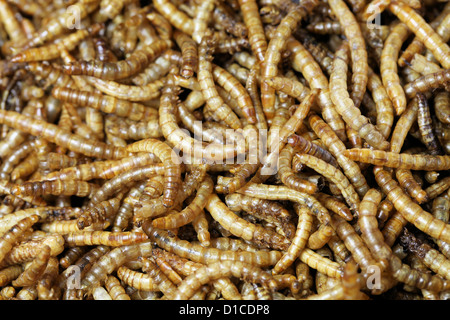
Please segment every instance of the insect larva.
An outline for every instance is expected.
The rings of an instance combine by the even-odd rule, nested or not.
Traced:
[[[52,95],[56,98],[63,101],[77,105],[96,109],[106,113],[113,113],[121,117],[125,117],[137,121],[150,119],[157,116],[157,113],[155,109],[147,107],[142,104],[134,102],[131,102],[106,95],[98,93],[80,90],[75,90],[69,88],[55,87],[52,90]]]
[[[195,9],[195,15],[193,18],[193,22],[192,39],[199,44],[202,40],[204,34],[212,17],[215,6],[214,0],[208,0],[200,3]]]
[[[77,61],[63,66],[64,72],[71,75],[84,75],[91,76],[105,80],[115,80],[127,78],[139,72],[160,55],[160,54],[171,46],[171,41],[165,40],[160,40],[133,52],[127,59],[116,62],[104,62],[95,60],[89,61]]]
[[[433,155],[437,155],[442,154],[441,148],[438,140],[434,133],[433,129],[433,125],[430,113],[430,109],[428,103],[428,101],[424,94],[417,94],[416,97],[418,101],[418,107],[417,122],[422,140],[425,145],[427,149],[429,154]]]
[[[41,229],[44,231],[51,233],[55,233],[64,234],[72,232],[76,232],[81,231],[78,227],[77,220],[62,220],[60,221],[55,221],[42,224]],[[103,221],[94,224],[90,226],[91,229],[96,230],[103,230],[109,226],[109,222]],[[90,230],[88,228],[83,230]]]
[[[450,277],[449,272],[450,264],[450,260],[449,260],[437,250],[432,248],[430,245],[419,239],[412,233],[405,228],[400,238],[401,244],[416,255],[423,263],[435,273],[448,281]]]
[[[378,184],[391,202],[393,203],[397,211],[401,213],[406,220],[414,224],[419,229],[435,238],[448,242],[449,234],[450,230],[445,223],[435,218],[429,213],[424,210],[410,199],[401,189],[388,173],[379,167],[375,167],[374,172],[376,180]]]
[[[414,97],[418,93],[424,93],[429,91],[443,86],[448,91],[448,84],[450,80],[450,69],[444,69],[444,70],[434,73],[427,74],[418,78],[413,81],[408,83],[404,86],[404,90],[407,96],[410,98]]]
[[[168,299],[173,300],[175,294],[177,290],[177,286],[169,279],[151,259],[143,257],[139,258],[143,265],[142,269],[152,278],[154,283],[158,286],[158,288]]]
[[[164,172],[165,179],[164,198],[163,202],[166,207],[171,207],[173,204],[181,183],[181,169],[177,162],[179,159],[172,149],[165,143],[155,139],[145,139],[127,146],[127,150],[131,152],[149,152],[155,154],[163,162],[165,169],[165,174]]]
[[[313,216],[310,210],[306,208],[297,206],[296,209],[298,216],[298,223],[295,235],[290,244],[286,252],[277,263],[272,270],[272,274],[279,274],[290,266],[298,256],[302,250],[306,247],[312,228]]]
[[[446,91],[442,91],[437,93],[434,98],[434,106],[435,114],[438,120],[443,123],[448,124],[450,124],[450,93]]]
[[[346,156],[352,160],[372,164],[378,166],[384,166],[394,168],[417,170],[433,171],[448,170],[450,167],[450,157],[445,155],[427,155],[389,152],[380,150],[361,149],[355,148],[344,151],[345,156]]]
[[[308,248],[301,251],[299,258],[302,262],[306,264],[311,268],[316,270],[328,276],[333,278],[337,278],[341,277],[342,273],[342,267],[338,263],[331,260]]]
[[[417,182],[414,178],[411,171],[406,169],[396,169],[395,171],[396,177],[400,185],[407,191],[409,195],[413,198],[420,204],[424,203],[429,201],[428,195]]]
[[[409,34],[409,28],[403,23],[398,23],[393,28],[385,42],[381,56],[380,65],[380,73],[383,84],[391,100],[396,113],[396,115],[401,115],[406,108],[406,101],[405,92],[401,85],[397,70],[397,59],[402,43],[405,41]]]
[[[36,287],[38,295],[38,299],[43,300],[51,300],[51,299],[55,300],[60,299],[61,292],[54,284],[59,272],[59,263],[58,259],[54,257],[50,257],[45,270],[40,278],[37,283]]]
[[[281,248],[286,249],[289,244],[288,240],[279,234],[263,228],[261,226],[250,223],[241,218],[236,215],[220,200],[216,194],[211,194],[208,198],[205,208],[211,215],[218,222],[226,229],[235,235],[250,241],[255,241],[264,246],[272,247],[276,249]]]
[[[262,22],[259,13],[258,9],[258,5],[255,0],[239,0],[239,4],[243,19],[248,33],[248,37],[251,47],[252,51],[254,55],[258,60],[260,62],[264,61],[266,51],[268,46],[264,31]]]
[[[172,26],[178,29],[191,36],[192,36],[194,29],[194,21],[187,15],[182,11],[177,8],[171,1],[167,0],[158,0],[154,2],[155,9],[165,18],[169,21]]]
[[[312,156],[308,154],[296,154],[295,156],[303,163],[312,169],[324,176],[331,181],[336,184],[342,193],[347,203],[355,214],[357,214],[359,206],[360,200],[358,195],[352,185],[341,171],[335,167],[328,163],[316,157]]]
[[[93,265],[91,269],[87,272],[81,282],[81,289],[88,290],[104,282],[109,274],[128,261],[136,259],[140,256],[147,256],[151,254],[152,245],[148,240],[140,243],[121,246],[115,248],[101,256]]]
[[[265,250],[260,250],[256,252],[242,251],[222,250],[214,248],[206,248],[198,244],[179,239],[178,237],[170,237],[167,231],[163,230],[159,230],[152,227],[151,222],[143,221],[142,228],[149,237],[149,239],[156,242],[158,246],[168,251],[176,254],[183,258],[188,258],[193,261],[207,264],[218,261],[229,260],[240,261],[263,267],[273,265],[278,261],[281,256],[281,252],[276,250],[269,251]]]
[[[200,214],[202,209],[205,207],[207,200],[208,196],[213,192],[213,182],[211,178],[207,176],[202,182],[198,188],[197,193],[195,197],[189,205],[185,207],[182,211],[153,220],[153,226],[157,228],[164,229],[174,229],[179,227],[185,225],[193,220],[196,216]]]
[[[27,182],[14,186],[11,192],[13,195],[22,196],[29,196],[50,195],[71,195],[83,197],[90,196],[98,190],[98,185],[90,183],[84,181],[70,180],[48,180],[46,181],[41,181]]]
[[[173,300],[183,300],[188,299],[203,285],[219,278],[233,276],[235,277],[248,279],[248,281],[261,283],[262,284],[268,286],[271,291],[275,291],[277,287],[275,280],[267,273],[262,270],[258,267],[246,263],[235,261],[220,261],[208,265],[197,270],[192,274],[185,278],[181,284],[178,287]]]
[[[150,291],[159,291],[158,287],[153,280],[148,274],[133,270],[130,269],[125,266],[120,266],[117,270],[117,277],[124,283],[130,286],[139,290]]]
[[[289,144],[293,147],[295,152],[300,153],[305,153],[320,159],[330,164],[335,167],[338,167],[338,164],[336,160],[330,152],[316,144],[298,135],[293,135],[289,136],[287,140]]]
[[[200,214],[195,218],[192,222],[193,227],[197,234],[197,238],[200,243],[204,246],[207,247],[210,245],[210,241],[211,237],[209,230],[209,222],[206,215],[204,210],[201,210]]]
[[[180,75],[185,78],[189,78],[193,76],[197,72],[198,62],[198,47],[196,42],[189,36],[177,30],[176,30],[174,34],[175,40],[178,46],[180,47],[182,56],[182,63],[180,67]]]
[[[344,144],[330,127],[318,116],[314,114],[311,114],[308,119],[309,124],[313,130],[320,138],[325,145],[325,146],[336,159],[345,174],[354,186],[359,195],[362,197],[369,188],[367,182],[358,165],[344,156],[342,152],[347,149]]]
[[[63,256],[59,259],[59,264],[60,264],[62,268],[66,269],[71,265],[75,263],[78,259],[88,251],[87,247],[72,247],[74,248],[70,248],[65,251]]]
[[[44,272],[49,260],[50,256],[50,247],[46,246],[43,246],[38,254],[37,254],[32,263],[27,266],[22,274],[16,279],[12,283],[13,286],[22,287],[34,285],[39,278]]]
[[[433,200],[434,199],[450,188],[450,177],[445,177],[440,180],[439,181],[432,184],[425,189],[425,193],[426,192],[429,199],[429,200]]]
[[[307,247],[308,247],[313,250],[322,248],[330,239],[334,234],[334,229],[330,226],[320,225],[318,229],[309,236]]]
[[[268,79],[274,76],[277,76],[278,70],[278,64],[281,60],[281,48],[284,48],[286,42],[292,33],[297,27],[300,22],[309,14],[318,3],[314,1],[306,1],[300,5],[296,6],[285,16],[284,16],[279,25],[278,25],[272,38],[269,42],[262,67],[261,72],[262,79]],[[264,113],[268,121],[272,120],[275,109],[275,90],[263,81],[261,84],[261,100]]]
[[[0,263],[12,248],[15,243],[24,232],[39,220],[39,215],[33,215],[24,218],[19,221],[0,238]]]
[[[110,275],[111,276],[108,276],[105,282],[105,287],[108,292],[113,300],[131,300],[131,299],[128,294],[126,294],[125,290],[120,283],[118,279],[114,276]]]
[[[368,70],[367,53],[363,36],[359,25],[355,17],[348,8],[344,1],[334,0],[329,3],[332,10],[343,27],[343,32],[347,39],[350,48],[351,48],[350,52],[352,64],[352,90],[350,96],[354,103],[355,107],[359,107],[366,89],[368,78]],[[333,95],[333,89],[331,89],[331,77],[330,80],[330,86],[331,92]],[[333,101],[337,108],[336,102]]]
[[[23,271],[23,267],[20,265],[12,265],[14,266],[7,267],[0,270],[0,285],[3,287],[7,285],[13,280],[17,278]]]
[[[236,129],[241,128],[241,122],[234,112],[231,111],[229,106],[225,103],[218,93],[214,83],[213,70],[212,62],[210,61],[212,52],[214,52],[215,43],[218,39],[214,39],[210,34],[206,34],[203,38],[199,46],[199,59],[197,76],[204,98],[212,112],[221,120],[228,124],[231,128]]]
[[[347,91],[347,64],[349,47],[347,43],[345,41],[337,52],[336,52],[333,64],[333,71],[330,77],[330,84],[331,98],[335,106],[337,111],[342,117],[346,124],[358,133],[367,143],[376,148],[381,150],[385,150],[389,148],[389,143],[369,120],[363,115],[353,102]]]

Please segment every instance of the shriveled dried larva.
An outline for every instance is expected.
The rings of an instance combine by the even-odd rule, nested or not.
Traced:
[[[415,97],[414,96],[419,93],[424,93],[437,88],[444,87],[447,91],[449,86],[450,78],[450,69],[444,69],[444,70],[437,72],[424,75],[411,82],[407,83],[404,87],[404,91],[409,98]]]
[[[378,166],[384,166],[393,168],[397,168],[415,170],[435,171],[448,170],[450,169],[450,156],[444,155],[429,155],[387,152],[388,151],[352,148],[343,152],[349,158],[353,160],[372,164]]]
[[[427,22],[415,11],[410,7],[404,3],[395,1],[390,3],[389,10],[408,26],[408,27],[425,46],[428,49],[432,52],[434,56],[441,64],[445,69],[450,68],[450,49],[447,44],[443,42],[439,36]]]
[[[450,266],[450,261],[442,254],[437,250],[433,248],[428,244],[424,242],[419,239],[412,233],[405,228],[400,238],[401,243],[407,250],[412,252],[431,270],[445,279],[449,280],[450,278],[449,270]]]
[[[78,135],[72,134],[61,129],[58,126],[39,119],[35,119],[12,111],[3,111],[0,115],[0,122],[25,132],[36,136],[40,136],[44,139],[48,141],[69,149],[76,152],[99,158],[109,159],[114,158],[123,158],[126,154],[125,149],[111,146],[101,142],[95,142],[85,139]]]
[[[23,267],[20,265],[12,265],[14,266],[7,267],[0,270],[0,285],[3,287],[7,285],[13,280],[17,278],[23,271]]]
[[[342,117],[346,124],[358,133],[367,143],[376,148],[381,150],[385,150],[389,148],[389,142],[385,140],[384,136],[378,131],[374,125],[370,123],[368,119],[364,116],[356,106],[350,97],[347,91],[347,65],[349,48],[347,43],[344,41],[339,50],[336,52],[333,64],[333,71],[330,77],[330,84],[331,98],[335,106],[337,111]],[[364,87],[365,90],[367,82]]]
[[[298,256],[302,250],[306,247],[312,228],[313,217],[312,213],[308,208],[296,206],[296,210],[298,215],[298,223],[295,235],[285,253],[273,268],[272,271],[273,274],[279,274],[287,269],[294,261]]]
[[[36,283],[36,282],[43,273],[44,272],[50,258],[50,246],[44,246],[41,250],[36,256],[32,263],[29,264],[25,269],[23,273],[16,279],[12,283],[13,286],[21,287],[30,286]]]
[[[286,42],[301,21],[303,19],[309,14],[318,3],[317,1],[310,0],[296,6],[285,16],[283,18],[275,31],[273,38],[269,41],[261,71],[262,79],[267,79],[277,75],[278,69],[278,64],[281,60],[281,49],[285,47]],[[275,90],[263,82],[261,83],[261,100],[263,109],[266,117],[269,121],[273,118],[275,101]]]

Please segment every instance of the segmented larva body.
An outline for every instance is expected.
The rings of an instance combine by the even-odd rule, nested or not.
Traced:
[[[48,180],[46,181],[40,181],[26,182],[22,184],[14,186],[12,190],[12,195],[25,196],[54,195],[64,195],[84,197],[87,196],[89,197],[99,189],[98,185],[84,181],[70,180]]]
[[[260,283],[269,287],[271,291],[276,291],[277,285],[271,275],[256,266],[241,262],[235,261],[219,261],[198,269],[192,274],[185,278],[181,284],[178,287],[173,300],[183,300],[188,299],[203,285],[215,280],[225,277],[233,276],[235,277],[248,279],[248,281]]]
[[[127,101],[99,93],[73,89],[65,87],[54,87],[52,90],[52,95],[56,98],[63,101],[80,106],[82,106],[96,109],[106,113],[113,113],[121,117],[125,117],[135,121],[146,120],[157,117],[157,110],[143,105],[139,103]]]
[[[20,265],[12,265],[14,266],[7,267],[0,270],[0,286],[4,286],[8,285],[11,281],[15,279],[22,273],[23,269],[24,268]]]
[[[306,48],[298,41],[291,37],[287,43],[287,50],[291,50],[291,59],[293,68],[297,71],[301,72],[309,84],[310,88],[313,89],[317,88],[322,90],[318,93],[317,102],[321,109],[321,113],[325,120],[333,129],[342,141],[345,141],[344,127],[344,123],[334,106],[330,96],[329,85],[328,80],[325,76],[320,66]]]
[[[415,97],[414,96],[419,93],[425,93],[432,90],[443,86],[447,90],[449,90],[450,74],[450,69],[446,69],[441,71],[424,75],[418,78],[413,81],[408,83],[404,87],[404,91],[409,98]]]
[[[418,106],[417,123],[419,127],[419,131],[423,142],[428,150],[429,154],[433,155],[437,155],[442,154],[440,144],[436,137],[434,133],[432,119],[430,113],[430,109],[428,103],[427,97],[422,93],[416,95],[418,102]]]
[[[64,235],[65,240],[67,245],[72,246],[95,245],[118,246],[129,245],[142,242],[147,240],[148,238],[146,234],[141,232],[120,232],[98,231],[84,231],[72,232]]]
[[[277,250],[273,250],[269,251],[265,250],[260,250],[256,252],[244,251],[221,250],[214,248],[206,248],[198,243],[194,243],[174,237],[169,236],[168,232],[164,230],[160,230],[152,227],[151,222],[144,221],[142,225],[143,230],[149,237],[149,239],[156,242],[158,246],[183,258],[187,258],[193,261],[206,264],[218,261],[229,260],[240,261],[263,267],[273,265],[278,261],[281,256],[281,252]]]
[[[212,179],[208,175],[202,182],[197,189],[196,195],[190,204],[188,205],[182,210],[176,213],[167,215],[163,217],[156,219],[152,221],[154,227],[162,229],[174,229],[187,224],[192,221],[195,217],[199,215],[206,204],[208,197],[213,191],[214,187]]]
[[[280,23],[277,27],[273,36],[268,45],[264,60],[264,64],[262,64],[261,75],[262,79],[267,79],[277,75],[278,71],[278,64],[281,60],[281,48],[284,48],[288,39],[301,21],[303,19],[311,12],[318,3],[317,1],[310,0],[296,6],[284,16]],[[266,118],[270,121],[273,117],[275,109],[275,90],[269,86],[265,82],[261,82],[261,100],[264,113]]]
[[[295,156],[303,163],[312,169],[316,171],[324,176],[331,181],[336,184],[346,200],[347,204],[351,207],[352,211],[357,214],[359,206],[360,200],[358,195],[355,190],[353,186],[342,172],[337,168],[323,160],[308,154],[296,154]]]
[[[134,75],[142,70],[151,62],[155,59],[172,45],[171,40],[158,40],[142,48],[143,49],[135,50],[127,59],[117,62],[106,62],[94,60],[88,61],[75,61],[63,66],[64,71],[68,74],[73,75],[83,75],[90,76],[106,80],[117,80],[127,78]]]
[[[219,222],[222,226],[233,234],[249,241],[255,241],[262,245],[284,250],[288,247],[289,243],[288,239],[277,233],[246,221],[235,214],[224,204],[216,194],[211,194],[208,198],[205,208],[215,220]]]
[[[155,283],[153,279],[146,273],[144,273],[130,269],[125,266],[120,266],[117,270],[117,276],[121,281],[127,285],[139,290],[150,291],[159,291],[158,287]]]
[[[298,135],[292,135],[288,137],[287,142],[293,147],[295,152],[300,153],[305,153],[320,159],[330,164],[335,167],[339,167],[337,161],[329,151],[323,148],[317,144],[310,141]]]
[[[210,34],[208,34],[203,37],[199,47],[199,60],[197,78],[201,88],[204,98],[210,109],[218,119],[223,121],[234,129],[239,129],[242,125],[240,120],[237,116],[223,100],[215,87],[213,72],[213,65],[211,61],[211,55],[214,50],[216,39]]]
[[[388,173],[379,167],[375,167],[374,172],[376,181],[388,198],[394,205],[397,211],[399,211],[407,221],[412,223],[419,229],[437,239],[448,242],[450,237],[450,228],[442,221],[433,217],[432,215],[424,210],[417,204],[412,201],[401,189]]]
[[[416,36],[421,41],[422,41],[426,48],[432,52],[434,56],[445,69],[450,68],[450,49],[448,45],[442,41],[442,40],[439,36],[427,22],[415,11],[410,7],[404,3],[395,1],[390,3],[389,10],[401,20]]]
[[[384,166],[394,168],[417,170],[433,171],[450,170],[450,156],[444,155],[443,156],[437,155],[429,155],[401,153],[387,152],[388,151],[353,148],[344,151],[345,156],[353,160],[372,164],[378,166]]]
[[[298,257],[300,253],[306,246],[312,229],[313,217],[312,213],[309,209],[302,207],[297,206],[296,209],[298,216],[298,223],[295,235],[290,244],[289,247],[277,263],[272,270],[272,274],[279,274],[287,269],[294,261]]]
[[[105,282],[105,287],[108,292],[113,300],[131,300],[130,296],[126,293],[124,288],[121,284],[119,280],[114,276],[110,275],[111,276],[108,276]]]
[[[0,263],[12,248],[19,237],[29,228],[34,224],[38,222],[40,216],[36,215],[32,215],[24,218],[19,221],[0,238]]]
[[[248,33],[248,37],[251,47],[253,54],[258,60],[260,63],[264,61],[266,51],[268,46],[264,31],[262,22],[259,14],[258,5],[255,0],[239,0],[239,4],[243,19]]]
[[[348,126],[357,132],[369,144],[378,149],[384,150],[389,148],[389,142],[387,142],[378,130],[369,121],[366,117],[362,115],[360,111],[354,104],[347,91],[347,70],[348,52],[349,48],[347,43],[344,41],[339,50],[336,52],[333,64],[333,71],[330,77],[330,87],[332,100],[336,107],[336,109]]]
[[[350,97],[356,107],[359,107],[366,89],[368,78],[368,61],[365,43],[360,27],[354,15],[348,8],[344,1],[338,0],[329,1],[330,6],[340,23],[349,44],[352,64],[352,90]],[[330,82],[330,88],[332,92],[331,86]]]
[[[395,171],[396,177],[400,185],[407,191],[409,195],[413,198],[420,204],[424,203],[429,201],[428,195],[417,182],[414,178],[411,171],[406,169],[396,169]]]
[[[165,184],[163,202],[166,207],[170,207],[174,204],[177,193],[181,184],[181,167],[179,164],[179,160],[180,160],[173,150],[165,143],[155,139],[148,139],[139,141],[127,146],[127,150],[133,152],[149,152],[155,154],[163,163],[165,167]]]
[[[153,3],[157,11],[165,18],[171,23],[171,25],[189,35],[192,36],[194,29],[194,21],[187,15],[182,11],[177,8],[171,1],[167,0],[158,0]]]
[[[181,51],[182,59],[182,63],[180,67],[180,75],[185,78],[189,79],[197,72],[198,64],[198,46],[196,42],[188,35],[178,30],[175,30],[174,35],[176,43],[180,47]]]
[[[410,32],[408,27],[403,23],[398,23],[393,28],[385,42],[381,55],[380,66],[380,73],[383,84],[391,100],[396,113],[396,115],[401,115],[406,108],[407,103],[404,89],[401,85],[399,76],[398,75],[397,60],[399,52],[403,43],[407,38]]]
[[[12,111],[3,111],[0,115],[0,122],[4,124],[35,136],[39,136],[48,141],[78,153],[81,153],[93,157],[107,159],[122,158],[127,154],[123,148],[116,147],[100,142],[95,142],[81,137],[81,136],[67,132],[59,128],[58,126],[39,119],[35,119]]]
[[[81,283],[81,288],[84,290],[88,290],[104,282],[109,274],[128,261],[134,260],[141,256],[147,256],[151,255],[152,245],[148,240],[137,244],[126,245],[117,247],[106,253],[99,258],[85,275]]]
[[[50,258],[50,246],[43,246],[32,262],[17,279],[15,279],[12,283],[13,286],[22,287],[34,285],[41,275],[42,275],[46,268]]]
[[[450,124],[450,92],[444,91],[440,92],[438,92],[434,98],[434,106],[435,114],[438,120],[443,123],[448,124]]]

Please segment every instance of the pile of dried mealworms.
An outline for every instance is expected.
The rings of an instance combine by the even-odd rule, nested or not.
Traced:
[[[449,299],[450,293],[450,93],[448,87],[450,80],[450,3],[437,0],[298,0],[155,0],[151,2],[131,0],[0,0],[0,102],[0,299],[74,300],[79,299],[144,300],[163,299],[277,299],[385,299]]]

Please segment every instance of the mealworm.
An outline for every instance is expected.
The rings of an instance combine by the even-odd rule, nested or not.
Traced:
[[[405,195],[396,182],[390,177],[388,173],[379,167],[375,167],[374,172],[376,181],[386,194],[388,198],[394,205],[397,211],[401,212],[401,213],[406,220],[412,223],[419,229],[435,238],[448,242],[449,234],[448,236],[449,228],[443,222],[435,218],[429,213],[424,210],[418,205],[413,202],[407,195]]]
[[[297,27],[300,22],[309,14],[318,3],[314,1],[306,1],[306,2],[294,7],[281,21],[276,30],[273,38],[269,41],[261,71],[262,79],[267,79],[277,75],[278,69],[277,65],[281,60],[281,48],[285,47],[286,42],[292,33]],[[273,89],[263,82],[261,85],[261,100],[264,113],[269,122],[273,117],[275,100],[275,90]]]
[[[156,229],[151,226],[151,222],[143,221],[142,228],[149,237],[149,239],[156,242],[158,246],[168,251],[176,254],[183,258],[187,258],[193,261],[206,264],[218,261],[228,260],[239,261],[263,267],[273,265],[278,261],[281,256],[281,252],[276,250],[268,251],[264,250],[260,250],[256,252],[242,251],[222,250],[214,248],[205,248],[199,244],[191,243],[185,240],[182,240],[176,237],[170,237],[166,231]]]
[[[0,270],[0,284],[2,287],[5,286],[13,280],[17,278],[22,272],[23,270],[22,266],[18,265],[14,265]]]
[[[298,215],[298,223],[295,235],[286,251],[274,267],[273,266],[272,273],[274,274],[278,274],[285,270],[293,263],[296,258],[300,253],[306,246],[311,232],[313,216],[310,210],[306,208],[302,207],[295,207]]]
[[[194,21],[187,15],[182,11],[177,8],[174,4],[167,0],[158,0],[153,3],[157,11],[165,18],[176,28],[191,36],[192,36],[194,29]]]
[[[409,195],[413,198],[420,204],[424,203],[429,201],[428,195],[417,182],[414,178],[410,170],[404,169],[395,170],[396,177],[400,185],[406,190]]]
[[[38,253],[33,261],[24,271],[19,277],[11,282],[13,286],[21,287],[30,286],[34,284],[44,272],[47,265],[49,261],[50,255],[50,247],[44,245],[39,253]]]
[[[394,168],[417,170],[433,171],[448,170],[450,167],[450,160],[449,156],[412,154],[404,153],[396,153],[379,150],[361,149],[355,148],[344,151],[345,156],[355,161],[359,161],[372,164],[378,166],[384,166]]]
[[[120,266],[117,270],[117,277],[124,283],[130,286],[139,290],[150,291],[159,291],[158,286],[154,282],[152,278],[146,273],[144,273],[130,269],[125,266]]]
[[[189,205],[185,207],[182,211],[159,218],[155,219],[152,223],[155,228],[166,229],[174,229],[186,224],[190,222],[197,216],[201,213],[201,211],[206,205],[208,196],[213,192],[213,180],[208,176],[205,178],[197,189],[197,192],[195,197]]]
[[[448,83],[450,80],[450,72],[448,69],[444,69],[444,70],[437,72],[424,75],[411,82],[407,83],[404,87],[404,91],[409,98],[415,97],[414,96],[419,93],[424,93],[429,91],[443,86],[448,91]]]
[[[330,77],[330,82],[331,98],[336,107],[337,112],[341,115],[346,124],[358,133],[368,143],[374,147],[381,150],[385,150],[389,148],[389,142],[385,140],[383,136],[369,120],[365,116],[364,117],[348,95],[347,88],[347,68],[348,52],[349,48],[346,42],[344,42],[340,49],[336,52],[333,64],[333,71]]]
[[[359,25],[355,17],[348,8],[344,1],[339,0],[335,0],[328,3],[341,24],[345,35],[349,44],[352,64],[352,90],[350,96],[354,103],[355,107],[359,107],[366,89],[368,78],[368,68],[367,53],[363,36]],[[333,90],[331,86],[331,77],[330,79],[330,88],[332,95],[333,100]],[[337,108],[336,102],[333,101]]]
[[[220,200],[216,194],[211,194],[207,200],[205,208],[211,215],[218,222],[226,229],[235,235],[250,241],[254,241],[262,245],[272,247],[275,249],[286,249],[289,244],[289,240],[278,234],[246,221],[236,215]]]
[[[127,150],[133,152],[147,152],[154,153],[163,163],[165,167],[165,184],[163,202],[166,207],[171,207],[175,200],[181,181],[181,169],[177,162],[179,159],[172,149],[165,143],[154,139],[145,139],[127,146]]]
[[[432,52],[434,56],[441,64],[446,69],[450,67],[450,57],[449,52],[450,49],[447,44],[443,42],[433,29],[420,15],[407,5],[401,2],[395,2],[390,2],[389,10],[408,26],[408,27],[425,46],[428,49]]]
[[[258,9],[258,5],[255,0],[239,0],[239,4],[244,22],[247,29],[249,42],[251,46],[252,52],[259,62],[263,62],[265,58],[265,54],[268,46],[264,31],[262,22],[259,13]]]
[[[426,192],[429,199],[429,200],[433,200],[434,199],[450,188],[450,177],[445,177],[431,185],[426,188],[425,191]]]
[[[28,182],[14,186],[11,191],[13,195],[22,196],[56,195],[72,195],[81,197],[90,196],[98,190],[98,186],[94,184],[83,181],[69,180],[48,180],[44,181],[40,181]]]

